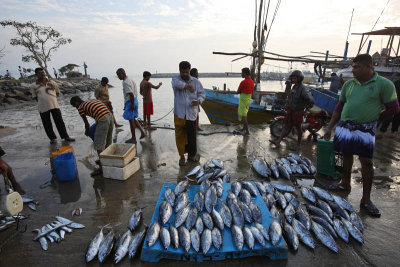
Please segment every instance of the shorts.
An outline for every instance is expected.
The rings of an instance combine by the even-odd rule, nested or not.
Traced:
[[[153,102],[145,102],[147,103],[143,103],[143,111],[144,115],[153,115]]]
[[[248,113],[251,102],[251,96],[253,95],[249,94],[241,93],[240,95],[238,109],[238,120],[241,121],[242,119],[242,117],[247,117],[247,113]]]
[[[299,110],[294,110],[288,109],[286,112],[286,114],[284,120],[284,126],[287,128],[291,128],[295,126],[300,126],[303,122],[304,111],[303,109]]]
[[[136,97],[134,100],[134,104],[135,106],[133,112],[131,109],[130,111],[131,105],[131,101],[126,102],[125,105],[124,109],[123,118],[126,120],[130,120],[134,119],[138,117],[138,101]]]
[[[94,148],[97,150],[103,151],[104,149],[112,143],[112,135],[114,126],[113,122],[113,118],[111,114],[108,114],[108,115],[96,122],[96,127],[94,135]]]

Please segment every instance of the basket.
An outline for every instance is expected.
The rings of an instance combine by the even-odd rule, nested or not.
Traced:
[[[326,175],[330,177],[335,180],[340,179],[342,175],[343,171],[343,158],[342,154],[334,151],[333,148],[333,140],[327,141],[322,139],[318,139],[317,148],[317,173]]]

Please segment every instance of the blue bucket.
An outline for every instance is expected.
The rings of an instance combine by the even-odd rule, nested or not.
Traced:
[[[77,175],[77,167],[75,157],[73,153],[71,152],[67,152],[69,153],[63,153],[54,158],[53,162],[56,175],[57,179],[60,181],[67,181],[74,180]]]

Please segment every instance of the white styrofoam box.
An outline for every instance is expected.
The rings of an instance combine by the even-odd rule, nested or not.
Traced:
[[[124,167],[129,163],[130,163],[135,156],[136,156],[136,145],[134,144],[119,144],[113,143],[115,144],[112,144],[100,154],[100,158],[101,164],[102,166],[119,167]]]
[[[106,166],[102,166],[103,170],[103,176],[106,178],[114,179],[119,180],[125,180],[129,178],[140,169],[140,161],[138,157],[135,157],[132,162],[131,162],[124,167],[123,168]]]

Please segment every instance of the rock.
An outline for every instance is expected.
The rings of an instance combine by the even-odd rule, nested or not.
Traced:
[[[18,103],[18,100],[16,98],[10,97],[6,97],[4,100],[4,102],[10,104],[14,104]]]

